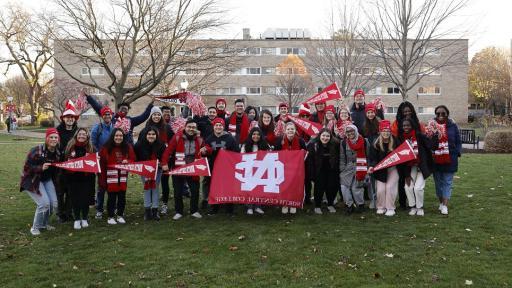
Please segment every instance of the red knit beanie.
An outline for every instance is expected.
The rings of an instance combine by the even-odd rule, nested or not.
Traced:
[[[379,122],[379,132],[381,132],[386,129],[387,130],[391,130],[391,124],[389,120],[383,120]]]
[[[216,118],[212,121],[212,126],[216,126],[214,125],[219,123],[223,126],[225,126],[225,123],[224,119],[218,117]]]
[[[48,128],[46,131],[45,136],[45,140],[47,140],[49,136],[53,134],[57,134],[58,138],[59,136],[59,142],[60,140],[60,136],[58,130],[55,128]]]
[[[365,113],[366,113],[370,110],[374,111],[374,113],[376,112],[376,108],[375,104],[371,103],[367,103],[365,106]]]

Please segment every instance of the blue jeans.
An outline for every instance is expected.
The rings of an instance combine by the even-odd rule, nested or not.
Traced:
[[[450,199],[451,195],[452,187],[452,183],[454,175],[454,173],[452,172],[434,172],[434,177],[436,193],[437,197],[441,197],[443,198]]]
[[[58,205],[55,187],[52,180],[47,180],[49,181],[40,182],[39,189],[40,195],[32,192],[26,191],[36,204],[36,209],[32,228],[36,229],[40,229],[48,227],[49,219],[50,215],[56,210]]]
[[[159,204],[159,188],[162,174],[162,170],[159,169],[157,173],[156,181],[155,185],[156,184],[155,188],[151,189],[145,189],[144,192],[144,207],[147,208],[158,208]],[[146,178],[141,176],[142,183],[144,183],[146,179]]]
[[[105,190],[100,187],[97,188],[96,201],[96,211],[99,212],[103,213],[104,211],[104,206]]]

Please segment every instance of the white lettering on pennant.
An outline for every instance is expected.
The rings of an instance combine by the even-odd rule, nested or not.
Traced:
[[[149,165],[144,165],[144,167],[147,171],[152,172],[156,170],[151,166]]]
[[[269,153],[261,160],[256,160],[257,154],[246,154],[242,155],[242,162],[236,164],[235,170],[243,170],[243,176],[241,173],[235,172],[235,178],[241,182],[241,191],[251,191],[262,184],[265,193],[279,193],[279,185],[284,182],[284,165],[278,158],[278,153]]]
[[[95,167],[96,163],[95,161],[89,160],[85,160],[85,164],[89,165],[87,166]]]

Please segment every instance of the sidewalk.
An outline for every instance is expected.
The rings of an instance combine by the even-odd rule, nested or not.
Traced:
[[[5,130],[1,130],[0,133],[0,134],[7,135],[17,136],[24,137],[35,138],[44,139],[45,137],[45,133],[28,131],[22,130],[17,130],[13,133],[9,133]]]

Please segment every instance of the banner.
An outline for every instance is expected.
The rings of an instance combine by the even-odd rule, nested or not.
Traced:
[[[342,99],[342,96],[340,92],[336,83],[332,83],[332,84],[323,89],[321,92],[315,95],[308,99],[305,103],[315,103],[321,101],[327,101],[339,99]]]
[[[374,167],[373,171],[377,171],[383,169],[413,160],[417,158],[409,141],[405,141],[401,145],[396,148]]]
[[[291,151],[260,151],[253,153],[237,153],[220,149],[215,161],[209,196],[208,204],[217,204],[232,203],[282,206],[301,208],[304,200],[304,179],[305,175],[304,158],[305,151],[301,150]]]
[[[288,115],[288,118],[297,126],[307,134],[310,136],[314,136],[319,133],[323,126],[321,124],[307,120],[295,117],[291,115]]]
[[[158,160],[150,160],[146,161],[142,161],[123,164],[118,164],[110,165],[107,167],[127,171],[147,178],[156,180],[158,169]]]
[[[168,175],[191,176],[211,176],[211,174],[209,164],[206,158],[202,158],[193,162],[179,167],[170,171],[171,172],[163,173]]]
[[[91,173],[101,173],[101,170],[99,162],[99,157],[97,153],[91,153],[79,158],[71,159],[65,162],[51,163],[51,165],[62,169],[71,171]]]

